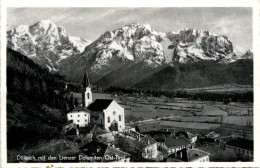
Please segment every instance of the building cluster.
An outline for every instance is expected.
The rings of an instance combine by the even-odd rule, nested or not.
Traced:
[[[209,162],[210,153],[196,148],[196,142],[199,136],[186,131],[176,131],[175,128],[169,128],[163,127],[157,123],[149,122],[140,123],[132,127],[125,127],[125,119],[124,110],[114,99],[97,99],[92,102],[92,94],[91,87],[86,71],[84,79],[84,85],[85,91],[82,99],[84,103],[76,107],[71,111],[67,115],[68,122],[64,128],[65,131],[76,130],[76,134],[79,134],[79,129],[86,128],[91,124],[96,126],[92,130],[92,131],[97,127],[105,131],[105,132],[94,137],[92,137],[92,141],[84,145],[79,148],[79,162],[130,162],[133,155],[130,153],[125,152],[124,148],[118,146],[116,139],[122,137],[132,142],[136,147],[137,145],[141,153],[141,157],[147,161],[181,162]],[[224,143],[226,149],[231,149],[240,154],[253,158],[253,141],[249,141],[239,138],[241,139],[233,139]],[[213,132],[211,132],[205,137],[214,141],[218,141],[219,135]]]

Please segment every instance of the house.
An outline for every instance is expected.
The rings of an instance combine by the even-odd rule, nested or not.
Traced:
[[[193,149],[183,149],[173,154],[167,158],[167,162],[209,162],[209,153],[206,152],[195,148],[191,148]]]
[[[238,138],[231,140],[226,143],[226,149],[230,149],[234,151],[234,152],[243,156],[248,157],[251,159],[253,158],[253,153],[254,149],[253,144],[253,140],[243,139],[245,138],[239,138],[238,136]]]
[[[136,126],[135,128],[136,132],[142,133],[140,134],[146,133],[157,130],[161,129],[162,127],[159,123],[155,122],[157,123],[153,122],[149,122],[145,123],[141,123],[137,125]]]
[[[140,136],[138,140],[140,142],[142,149],[142,157],[146,159],[156,159],[158,154],[157,149],[157,143],[152,137],[148,135],[143,135],[145,136]]]
[[[192,148],[192,144],[190,140],[187,139],[182,137],[178,138],[172,137],[166,137],[166,138],[165,142],[161,143],[158,144],[158,149],[163,151],[167,153],[164,154],[167,155],[167,156],[177,152],[183,149],[185,149]]]
[[[158,144],[151,136],[147,135],[139,134],[141,133],[134,131],[130,130],[126,130],[124,135],[125,135],[126,138],[133,140],[133,142],[137,145],[135,146],[139,146],[142,151],[142,157],[149,160],[154,159],[156,159],[158,154],[157,148],[157,144]]]
[[[197,135],[195,135],[191,133],[183,131],[180,131],[176,133],[177,138],[178,137],[182,137],[187,138],[190,142],[191,143],[195,143],[197,139]]]
[[[90,120],[90,113],[88,109],[84,107],[80,106],[78,106],[71,111],[72,112],[67,113],[67,119],[68,121],[72,120],[77,126],[77,128],[81,127],[85,127],[89,124]]]
[[[94,140],[79,148],[80,152],[79,153],[79,161],[82,162],[129,162],[130,160],[131,155],[127,153],[108,145],[103,143],[96,140]]]
[[[79,127],[85,126],[87,123],[91,122],[100,126],[104,129],[110,131],[120,131],[124,130],[125,126],[125,121],[124,110],[115,100],[111,99],[96,99],[93,103],[92,100],[92,94],[91,87],[88,76],[87,72],[86,70],[84,77],[84,81],[83,86],[85,89],[82,100],[84,100],[83,106],[79,106],[74,109],[70,112],[67,115],[68,120],[72,120],[76,123],[77,123]]]

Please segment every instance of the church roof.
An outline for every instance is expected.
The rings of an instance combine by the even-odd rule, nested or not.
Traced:
[[[90,83],[87,71],[86,69],[85,71],[83,83],[83,87],[85,87],[83,88],[90,87]]]
[[[103,111],[105,109],[112,103],[113,99],[96,99],[93,103],[88,106],[87,109],[91,111]]]

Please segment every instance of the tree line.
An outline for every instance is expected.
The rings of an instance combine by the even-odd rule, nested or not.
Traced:
[[[199,91],[188,91],[183,89],[181,90],[152,90],[148,89],[148,90],[143,89],[129,88],[120,87],[114,86],[112,86],[108,88],[107,87],[106,92],[107,92],[119,94],[135,94],[135,95],[147,97],[147,96],[154,97],[159,97],[164,96],[168,98],[177,98],[175,97],[182,98],[186,98],[190,100],[196,100],[211,101],[230,102],[230,101],[235,102],[253,102],[253,92],[251,91],[231,91],[221,92],[223,91],[215,92],[210,92],[198,90]]]

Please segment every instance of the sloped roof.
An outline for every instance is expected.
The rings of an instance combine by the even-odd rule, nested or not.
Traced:
[[[179,162],[191,162],[208,155],[210,154],[206,152],[195,148],[191,149],[183,149],[179,151],[175,154],[172,155],[175,157],[169,159],[172,161]],[[180,154],[181,152],[182,156]]]
[[[206,137],[211,139],[215,139],[219,137],[219,134],[218,134],[214,132],[210,132],[210,133],[206,135]]]
[[[88,156],[90,156],[103,157],[107,149],[107,147],[108,145],[102,143],[95,140],[92,141],[83,146],[79,148],[82,152]],[[97,152],[97,148],[100,148],[99,152],[98,150]]]
[[[186,150],[187,156],[187,161],[190,162],[198,159],[205,156],[209,155],[210,154],[206,152],[195,148],[191,149]]]
[[[239,148],[248,150],[253,151],[253,140],[250,140],[242,138],[236,138],[236,139],[229,141],[226,143],[227,145],[237,147]]]
[[[186,133],[188,138],[192,138],[197,136],[189,132]]]
[[[188,139],[184,138],[178,138],[176,139],[171,137],[167,137],[165,141],[165,145],[169,148],[176,147],[184,145],[191,144],[191,143]]]
[[[140,142],[141,142],[143,147],[149,146],[155,143],[156,143],[158,142],[154,140],[151,136],[147,135],[143,136],[140,137]]]
[[[87,107],[84,107],[80,105],[76,107],[71,111],[68,113],[75,113],[81,111],[82,111],[90,113],[90,112]]]
[[[94,160],[97,162],[110,162],[115,161],[118,159],[114,156],[124,157],[126,158],[131,156],[131,155],[118,149],[112,147],[100,142],[96,140],[94,140],[79,148],[83,153],[90,157],[94,156],[98,157],[102,157],[102,160]],[[98,152],[97,148],[101,148],[100,149]],[[111,156],[109,157],[105,157],[103,156]]]
[[[87,109],[91,111],[102,111],[108,107],[113,101],[113,99],[96,99],[93,103],[88,106]]]
[[[118,149],[114,148],[110,146],[108,146],[106,151],[105,154],[105,155],[112,156],[114,157],[111,159],[109,159],[106,157],[103,158],[103,162],[110,162],[118,160],[119,159],[114,156],[117,156],[121,158],[126,158],[131,156],[131,155]]]
[[[162,126],[158,123],[153,123],[155,122],[151,123],[142,123],[137,125],[136,127],[139,129],[140,133],[148,132],[157,130],[162,128]]]
[[[197,136],[189,132],[184,131],[180,131],[175,134],[178,136],[183,136],[190,139],[194,137],[195,137]]]

